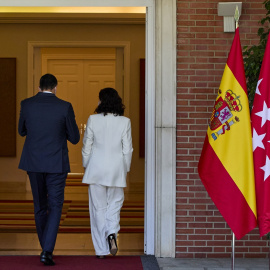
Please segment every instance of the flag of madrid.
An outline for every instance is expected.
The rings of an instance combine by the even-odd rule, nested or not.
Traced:
[[[270,41],[268,39],[259,78],[256,89],[251,117],[252,125],[252,133],[253,151],[254,163],[255,179],[256,193],[257,207],[258,225],[261,237],[270,231],[270,77],[269,73],[270,67]]]

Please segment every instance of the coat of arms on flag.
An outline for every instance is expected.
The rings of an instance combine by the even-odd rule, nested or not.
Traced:
[[[239,122],[239,119],[236,115],[234,119],[233,117],[235,112],[240,112],[242,109],[241,100],[240,102],[240,97],[236,95],[233,91],[229,89],[229,90],[226,91],[224,100],[221,96],[219,96],[215,102],[214,108],[210,119],[210,129],[214,131],[220,128],[218,131],[212,133],[211,135],[214,140],[216,140],[217,136],[221,135],[225,133],[225,130],[230,130],[230,126],[231,126],[236,123]],[[219,92],[221,95],[222,91],[220,89]]]

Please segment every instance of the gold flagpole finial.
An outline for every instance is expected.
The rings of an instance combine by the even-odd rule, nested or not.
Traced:
[[[238,26],[239,16],[240,18],[239,13],[238,5],[236,5],[235,13],[234,17],[236,24],[236,29],[237,29],[239,25]]]

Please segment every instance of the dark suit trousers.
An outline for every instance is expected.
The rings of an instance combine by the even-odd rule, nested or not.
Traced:
[[[67,173],[41,173],[27,172],[30,180],[33,197],[34,205],[34,209],[36,228],[41,247],[42,247],[43,251],[53,252],[55,244],[61,217],[63,204],[64,200],[64,190],[66,181]]]

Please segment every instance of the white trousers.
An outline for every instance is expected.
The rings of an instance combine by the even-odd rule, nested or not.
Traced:
[[[96,255],[106,255],[110,254],[108,242],[107,238],[109,235],[114,233],[117,237],[117,234],[120,229],[120,211],[123,204],[124,198],[124,191],[122,187],[110,187],[94,184],[90,184],[88,189],[89,197],[89,206],[90,218],[91,232],[93,244],[95,249]]]

